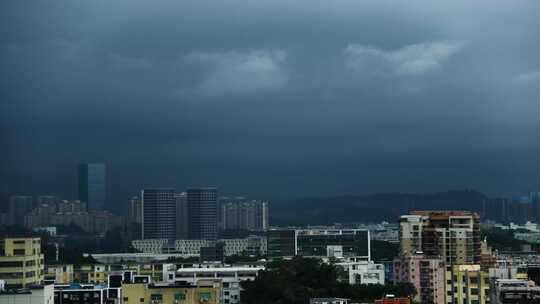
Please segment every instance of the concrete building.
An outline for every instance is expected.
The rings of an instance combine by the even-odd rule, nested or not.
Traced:
[[[383,264],[377,264],[371,261],[341,261],[334,264],[339,267],[340,267],[347,272],[348,276],[349,284],[353,285],[358,284],[378,284],[385,285],[385,270]]]
[[[41,242],[40,238],[6,238],[0,241],[0,279],[5,281],[6,288],[13,289],[23,288],[32,285],[39,285],[43,282],[44,264],[44,257],[41,251]]]
[[[455,265],[446,267],[446,302],[449,304],[482,304],[489,303],[489,291],[490,285],[488,273],[481,270],[480,265]]]
[[[394,282],[407,282],[413,284],[417,291],[414,301],[420,303],[446,304],[445,287],[445,267],[444,262],[437,258],[426,257],[420,254],[411,255],[408,254],[400,256],[393,261],[393,276]]]
[[[222,303],[220,298],[221,292],[221,287],[219,282],[208,280],[203,280],[195,284],[187,284],[184,282],[162,283],[134,283],[122,285],[122,296],[123,304],[157,303],[168,303],[197,304],[201,303],[212,304],[217,304]]]
[[[227,267],[217,266],[213,264],[206,265],[202,264],[200,268],[191,267],[189,268],[180,268],[176,270],[174,277],[174,282],[187,282],[191,284],[197,284],[202,280],[207,280],[209,279],[221,282],[222,287],[221,294],[222,303],[235,304],[240,303],[240,291],[241,293],[240,281],[253,280],[257,277],[258,272],[265,269],[263,266],[255,266]]]
[[[79,200],[87,203],[88,210],[107,210],[107,190],[106,167],[104,163],[86,163],[84,164],[80,164],[78,168],[78,198]]]
[[[358,229],[283,229],[281,230],[269,230],[267,234],[268,241],[268,255],[271,257],[289,257],[293,256],[316,257],[326,257],[330,255],[334,255],[338,252],[344,257],[355,257],[370,260],[370,236],[369,231]]]
[[[217,226],[218,219],[217,215],[217,188],[194,188],[186,190],[189,218],[189,239],[201,239],[216,240],[218,231]]]
[[[142,239],[166,239],[170,241],[174,240],[176,237],[176,206],[175,193],[174,189],[143,189],[141,194],[143,210],[142,221]]]
[[[262,231],[266,231],[269,226],[268,220],[269,216],[268,209],[268,201],[256,200],[250,200],[243,198],[220,198],[220,218],[221,228],[227,230],[241,230]]]
[[[37,285],[26,288],[17,290],[0,290],[0,303],[5,304],[54,304],[54,289],[53,285]]]
[[[466,211],[414,211],[409,215],[405,215],[400,218],[400,236],[401,252],[405,254],[413,254],[417,252],[422,252],[428,256],[434,256],[441,257],[447,265],[460,264],[471,264],[480,262],[481,247],[480,236],[479,215]]]

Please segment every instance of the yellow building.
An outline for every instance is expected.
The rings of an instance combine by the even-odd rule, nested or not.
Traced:
[[[0,280],[4,280],[7,288],[21,288],[42,283],[44,276],[44,257],[41,251],[41,242],[40,238],[6,238],[0,241]]]
[[[74,282],[74,265],[47,265],[45,273],[45,280],[49,281],[53,281],[57,284],[68,284]]]
[[[481,266],[476,264],[477,265],[456,265],[447,267],[446,278],[447,303],[456,304],[484,304],[489,302],[489,277],[488,273],[481,270]]]
[[[197,286],[184,284],[164,283],[136,284],[122,284],[123,304],[138,304],[142,303],[163,304],[199,304],[203,303],[208,304],[220,304],[221,282],[209,280],[207,281],[199,281]]]

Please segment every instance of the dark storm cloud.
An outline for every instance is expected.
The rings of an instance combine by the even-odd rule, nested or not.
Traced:
[[[2,1],[0,34],[1,98],[2,191],[75,193],[75,163],[82,161],[105,161],[110,165],[113,199],[122,201],[144,186],[218,185],[227,193],[243,193],[263,196],[308,195],[389,191],[430,191],[469,187],[495,195],[517,192],[537,182],[539,144],[540,42],[538,36],[540,5],[535,1],[346,1],[235,1],[78,1]]]

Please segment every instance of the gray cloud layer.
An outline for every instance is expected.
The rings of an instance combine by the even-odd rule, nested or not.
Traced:
[[[495,195],[518,192],[539,181],[539,151],[540,40],[538,36],[540,5],[537,1],[347,1],[169,1],[36,1],[26,2],[8,0],[0,2],[0,100],[1,191],[48,192],[75,195],[74,166],[79,161],[108,161],[115,200],[121,202],[143,186],[219,185],[225,192],[266,196],[313,195],[391,191],[431,191],[469,187]]]

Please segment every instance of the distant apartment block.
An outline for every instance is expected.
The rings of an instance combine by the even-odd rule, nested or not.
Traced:
[[[11,196],[9,200],[9,204],[8,219],[7,217],[8,224],[12,224],[23,225],[24,223],[24,216],[31,212],[34,204],[33,197],[31,196],[15,195],[17,196]]]
[[[268,209],[268,201],[254,200],[250,200],[242,198],[220,198],[220,212],[222,229],[233,230],[267,231],[269,225],[268,220],[269,216]]]

